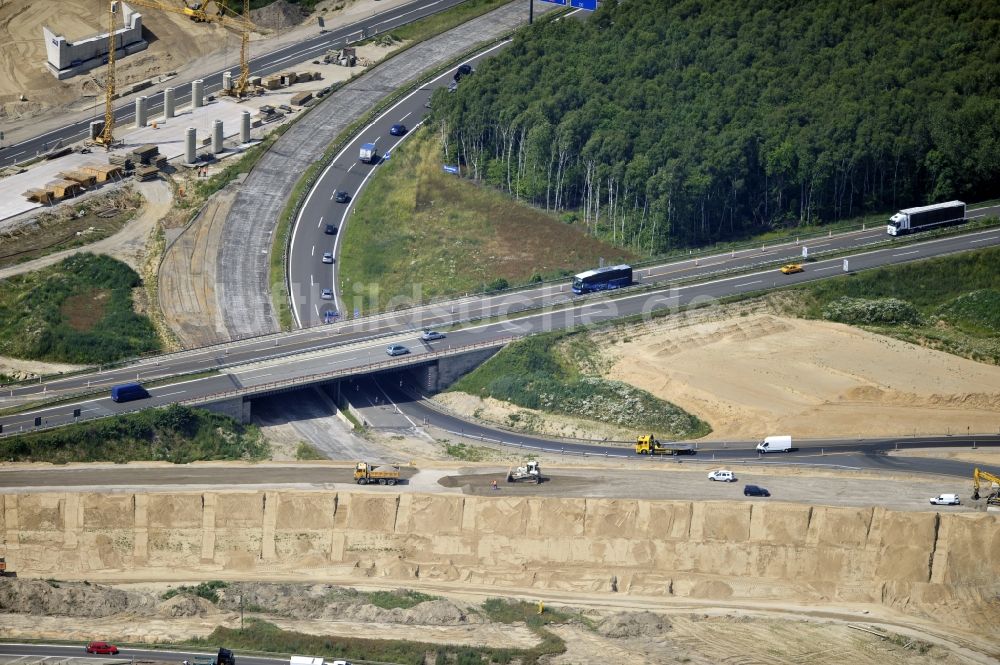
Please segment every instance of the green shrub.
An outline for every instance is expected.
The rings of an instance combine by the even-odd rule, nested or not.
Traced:
[[[708,425],[693,415],[647,392],[624,383],[581,374],[581,368],[596,371],[596,350],[590,343],[578,340],[584,333],[557,332],[530,336],[510,344],[485,363],[453,385],[451,389],[506,401],[525,408],[586,418],[636,430],[654,430],[672,438],[690,438],[703,436],[710,431]]]
[[[938,316],[959,328],[971,333],[997,335],[1000,331],[1000,290],[994,289],[981,289],[960,296],[941,306],[937,311]]]
[[[53,266],[7,279],[0,290],[0,354],[21,358],[76,363],[103,363],[160,350],[161,344],[148,317],[134,313],[131,290],[141,283],[139,275],[125,264],[107,256],[82,253],[67,258]]]
[[[121,463],[140,460],[166,461],[176,463],[187,463],[200,460],[242,459],[253,460],[265,458],[268,452],[267,443],[257,427],[240,423],[228,417],[179,405],[173,405],[165,409],[147,409],[139,412],[0,439],[0,459],[24,462],[47,462],[58,463],[107,461]]]
[[[436,600],[438,597],[406,589],[401,589],[393,591],[376,591],[367,593],[366,597],[369,603],[378,607],[385,609],[390,609],[399,608],[408,609],[427,601]]]
[[[186,586],[181,586],[170,589],[162,595],[162,600],[167,600],[185,592],[208,600],[214,604],[219,603],[219,597],[217,591],[228,586],[226,582],[216,580],[214,581],[203,582],[194,587]]]
[[[851,324],[878,325],[896,325],[901,324],[920,325],[922,318],[916,308],[909,302],[895,298],[884,298],[871,300],[860,298],[842,297],[826,306],[823,312],[823,318],[834,321]]]

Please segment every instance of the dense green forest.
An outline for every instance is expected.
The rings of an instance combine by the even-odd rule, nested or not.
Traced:
[[[462,164],[465,176],[489,183],[535,205],[564,213],[621,246],[652,253],[757,233],[777,227],[810,224],[954,198],[979,200],[1000,195],[1000,4],[992,0],[804,0],[796,3],[765,0],[605,0],[591,19],[539,23],[461,82],[456,94],[438,93],[433,111],[447,161]]]

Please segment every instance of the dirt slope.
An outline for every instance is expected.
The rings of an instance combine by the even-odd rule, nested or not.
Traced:
[[[775,433],[789,433],[801,437],[878,436],[939,433],[996,432],[1000,407],[1000,367],[986,365],[831,322],[807,321],[758,312],[745,316],[695,316],[692,321],[669,319],[618,331],[603,344],[612,363],[610,377],[630,383],[677,404],[712,424],[711,439],[753,439]]]

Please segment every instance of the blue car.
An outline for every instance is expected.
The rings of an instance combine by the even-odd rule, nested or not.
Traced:
[[[407,131],[406,125],[400,124],[394,124],[390,129],[390,134],[394,136],[403,136]]]
[[[743,492],[745,496],[749,496],[770,497],[770,493],[767,489],[754,485],[746,485]]]

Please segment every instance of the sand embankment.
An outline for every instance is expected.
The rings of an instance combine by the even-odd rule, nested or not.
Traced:
[[[1000,615],[1000,517],[994,514],[903,513],[879,508],[830,507],[775,503],[659,501],[608,499],[489,497],[324,491],[217,492],[110,494],[40,493],[1,496],[0,552],[22,576],[99,580],[315,579],[409,585],[454,583],[457,588],[594,593],[610,592],[614,576],[619,594],[716,600],[881,603],[917,616],[933,613],[936,620],[984,635],[993,630]]]

